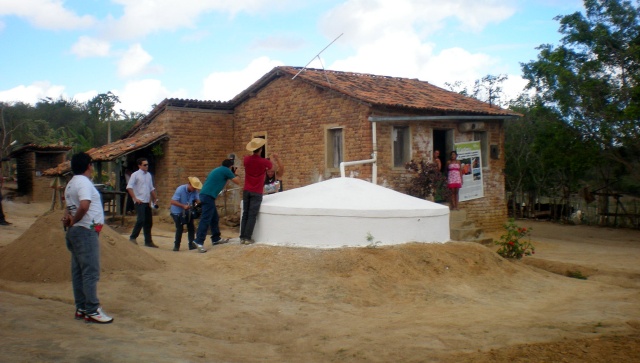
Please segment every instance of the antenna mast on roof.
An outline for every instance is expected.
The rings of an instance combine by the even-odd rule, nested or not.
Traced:
[[[318,53],[294,76],[293,76],[292,80],[296,78],[301,72],[305,70],[307,66],[317,58],[320,61],[323,71],[325,70],[321,59],[320,58],[320,54],[330,46],[339,38],[344,34],[342,33],[337,37],[330,43]],[[327,77],[327,81],[330,83],[328,79]]]

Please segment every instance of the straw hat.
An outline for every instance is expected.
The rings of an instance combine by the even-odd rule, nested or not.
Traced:
[[[264,138],[254,138],[246,145],[246,149],[249,151],[253,151],[252,152],[260,148],[265,145],[266,141]]]
[[[191,186],[198,190],[202,189],[202,184],[199,179],[200,178],[194,177],[188,177],[189,182]]]

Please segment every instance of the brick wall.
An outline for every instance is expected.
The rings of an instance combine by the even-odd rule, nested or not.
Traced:
[[[161,142],[163,155],[155,158],[155,171],[154,178],[157,194],[164,212],[168,214],[171,197],[179,185],[186,184],[189,176],[196,176],[204,183],[209,172],[216,167],[231,153],[233,137],[233,115],[226,111],[218,111],[169,107],[149,124],[148,131],[155,131],[168,132],[170,139]],[[239,206],[239,199],[230,200],[232,193],[226,193],[218,204],[228,203],[230,207]]]
[[[371,159],[371,125],[367,120],[369,109],[364,105],[356,103],[336,93],[311,86],[303,82],[285,77],[275,80],[258,92],[255,96],[237,107],[235,111],[235,138],[234,149],[239,158],[251,154],[244,148],[252,137],[261,135],[267,138],[266,150],[267,156],[277,152],[285,166],[283,181],[284,188],[289,189],[304,186],[341,175],[339,169],[328,168],[326,161],[325,137],[327,127],[342,127],[344,141],[344,161]],[[347,172],[357,172],[360,178],[366,179],[371,177],[371,165],[350,167]],[[238,169],[242,176],[245,171]]]

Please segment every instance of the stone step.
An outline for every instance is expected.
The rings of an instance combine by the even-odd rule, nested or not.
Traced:
[[[451,220],[450,218],[450,229],[458,229],[475,228],[475,222],[464,219],[466,220]]]
[[[481,228],[469,227],[471,228],[452,228],[450,231],[450,239],[458,241],[466,241],[475,240],[482,237],[483,231]]]

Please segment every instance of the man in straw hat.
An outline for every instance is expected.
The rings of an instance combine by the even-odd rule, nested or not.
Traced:
[[[230,159],[225,159],[220,166],[212,170],[209,174],[200,192],[202,207],[202,213],[200,222],[197,229],[195,242],[196,246],[201,253],[207,252],[203,245],[209,228],[211,229],[211,240],[213,246],[228,242],[228,239],[222,239],[219,227],[219,216],[215,204],[215,200],[225,186],[228,180],[230,180],[240,186],[240,179],[235,173],[234,160]]]
[[[263,191],[266,171],[272,168],[273,166],[270,160],[266,159],[261,156],[261,151],[267,141],[262,138],[253,138],[246,146],[247,150],[252,152],[252,155],[245,156],[243,160],[245,171],[245,181],[243,191],[243,212],[241,222],[240,238],[242,244],[250,244],[254,242],[252,236],[260,207],[263,197]]]
[[[187,227],[189,251],[197,248],[194,242],[195,234],[195,224],[189,209],[200,202],[199,190],[203,187],[199,179],[193,175],[188,178],[188,183],[178,186],[172,198],[171,202],[170,213],[174,221],[176,228],[173,251],[179,251],[183,232],[184,230],[183,226],[186,224]]]

